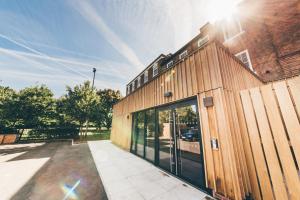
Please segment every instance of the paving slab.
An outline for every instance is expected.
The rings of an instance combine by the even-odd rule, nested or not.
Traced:
[[[90,149],[100,176],[104,187],[108,197],[108,199],[115,200],[122,200],[126,199],[135,200],[158,200],[162,199],[167,200],[202,200],[213,199],[208,195],[183,181],[163,171],[152,164],[112,144],[111,141],[105,140],[107,141],[92,141],[88,143]]]

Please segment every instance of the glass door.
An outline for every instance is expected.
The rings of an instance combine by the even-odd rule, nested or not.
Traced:
[[[159,166],[168,171],[169,171],[173,173],[175,168],[175,160],[173,155],[174,149],[173,129],[172,110],[170,109],[166,109],[162,110],[158,110],[158,133],[159,151],[158,156],[159,158],[158,163],[159,161]]]
[[[164,108],[158,110],[158,146],[159,150],[158,157],[158,165],[164,169],[176,175],[201,188],[205,188],[205,180],[201,140],[201,134],[200,132],[196,100],[183,103],[177,104]]]
[[[176,146],[178,163],[178,176],[182,177],[198,187],[203,187],[205,186],[203,158],[202,152],[200,131],[198,121],[197,105],[193,104],[185,105],[174,109],[175,126],[176,142],[175,141]]]

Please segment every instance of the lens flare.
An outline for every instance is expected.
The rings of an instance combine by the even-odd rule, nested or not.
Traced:
[[[225,19],[229,19],[236,13],[236,9],[237,5],[240,1],[241,0],[212,0],[210,1],[207,9],[209,13],[208,14],[209,21],[213,23],[219,20]]]
[[[78,199],[78,195],[77,195],[75,190],[78,185],[80,184],[80,180],[78,180],[72,187],[66,184],[64,184],[62,185],[62,189],[65,194],[64,198],[63,199],[63,200],[70,199],[74,199],[74,200]]]

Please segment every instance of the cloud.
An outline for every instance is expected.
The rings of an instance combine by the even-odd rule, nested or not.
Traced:
[[[102,34],[105,39],[122,55],[138,70],[143,70],[144,66],[134,51],[113,31],[107,25],[102,18],[97,12],[91,5],[88,1],[80,1],[82,0],[76,2],[79,4],[72,4],[75,9],[80,13],[82,17],[84,17],[87,21],[89,23],[98,31]]]
[[[0,33],[0,37],[9,41],[13,43],[30,51],[36,54],[45,57],[43,58],[47,58],[51,59],[51,57],[43,53],[28,46],[9,37]],[[86,78],[90,78],[84,74],[81,73],[72,69],[72,67],[66,65],[56,60],[51,60],[62,66],[77,74]]]

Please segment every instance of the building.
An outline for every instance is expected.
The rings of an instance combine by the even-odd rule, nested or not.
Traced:
[[[168,68],[172,66],[175,62],[206,43],[210,40],[216,39],[221,42],[224,46],[228,48],[231,53],[239,58],[242,62],[259,76],[262,80],[267,82],[292,77],[300,74],[300,3],[296,0],[288,0],[284,1],[272,0],[258,1],[260,0],[244,0],[238,5],[237,12],[229,19],[225,19],[212,25],[208,23],[200,28],[200,33],[183,47],[173,54],[164,55],[162,54],[156,59],[143,71],[127,85],[126,94],[128,94],[147,82]]]
[[[253,163],[255,153],[248,141],[243,137],[249,134],[242,103],[240,97],[240,91],[264,85],[266,81],[281,79],[299,74],[299,39],[297,22],[289,18],[289,22],[294,28],[284,26],[279,29],[270,25],[275,22],[267,21],[268,16],[274,16],[273,11],[263,14],[271,4],[264,5],[256,1],[245,1],[240,4],[240,9],[247,7],[254,11],[241,13],[241,17],[236,17],[231,21],[220,22],[213,25],[207,24],[200,29],[200,33],[174,54],[160,55],[136,77],[127,86],[127,95],[113,107],[113,117],[111,138],[112,142],[152,163],[160,168],[217,197],[232,199],[244,199],[251,196],[255,199],[273,199],[271,184],[265,187],[262,176],[269,178],[266,170],[262,170]],[[278,6],[286,6],[294,13],[295,2],[281,3],[274,1],[264,1],[278,3]],[[287,37],[278,30],[292,31],[296,38]],[[249,13],[263,21],[259,22],[253,21]],[[298,12],[294,17],[298,18]]]
[[[235,91],[261,85],[261,80],[250,69],[234,56],[221,44],[214,40],[210,40],[197,48],[186,51],[176,53],[171,66],[167,66],[172,56],[160,56],[155,60],[162,66],[157,74],[145,83],[135,83],[136,88],[114,106],[111,139],[114,143],[149,161],[163,169],[181,178],[203,190],[233,199],[240,199],[250,195],[251,191],[248,186],[247,172],[240,167],[240,163],[246,162],[237,153],[243,147],[236,136],[231,132],[233,128],[230,123],[233,119],[234,113],[229,113],[235,97]],[[150,65],[150,69],[154,66],[155,62]],[[193,41],[201,40],[195,37]]]
[[[229,20],[224,20],[216,24],[217,29],[216,33],[218,40],[224,44],[233,54],[237,56],[261,77],[264,81],[269,81],[281,79],[294,76],[300,74],[300,4],[298,0],[287,0],[283,1],[277,0],[244,0],[238,5],[236,14]]]

